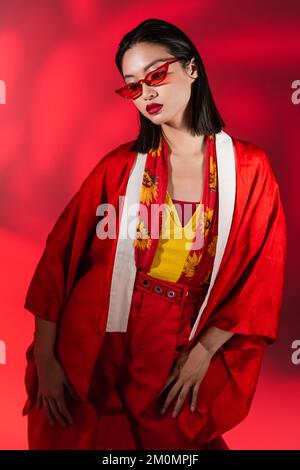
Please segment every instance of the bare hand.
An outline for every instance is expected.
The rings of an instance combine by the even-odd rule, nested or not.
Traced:
[[[180,391],[172,416],[175,417],[177,416],[191,387],[193,387],[193,393],[191,405],[191,411],[195,410],[199,386],[205,375],[210,364],[212,354],[205,349],[199,341],[190,351],[186,351],[178,357],[167,380],[165,385],[162,390],[161,393],[167,388],[172,381],[176,380],[167,397],[161,410],[161,414],[165,413],[166,410],[179,391]]]
[[[73,420],[65,401],[65,392],[64,387],[66,387],[68,391],[74,399],[78,399],[75,392],[70,384],[62,367],[54,355],[50,357],[37,360],[37,365],[39,385],[37,400],[37,408],[40,409],[42,405],[46,412],[51,425],[54,425],[56,420],[64,427],[68,424],[73,424]]]

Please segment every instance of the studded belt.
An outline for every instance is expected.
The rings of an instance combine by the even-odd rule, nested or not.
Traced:
[[[144,272],[138,270],[137,273],[135,283],[135,287],[148,293],[150,293],[165,300],[175,304],[181,304],[186,301],[198,302],[201,298],[204,298],[206,289],[206,285],[198,287],[192,286],[185,284],[175,283],[154,278],[155,277],[150,276]]]

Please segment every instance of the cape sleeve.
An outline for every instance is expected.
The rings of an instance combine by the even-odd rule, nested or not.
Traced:
[[[226,268],[232,289],[222,302],[210,315],[205,326],[212,325],[234,333],[246,335],[256,335],[264,337],[267,345],[273,343],[278,335],[283,295],[286,252],[286,222],[278,184],[268,159],[265,154],[266,183],[262,188],[262,192],[259,196],[259,204],[255,204],[255,215],[262,223],[258,223],[251,217],[249,225],[245,224],[244,231],[250,234],[243,241],[239,243],[231,250]],[[251,231],[251,224],[256,227]]]
[[[80,258],[89,239],[91,231],[95,230],[97,221],[96,208],[102,202],[106,201],[105,173],[108,155],[102,159],[85,179],[79,189],[67,205],[60,215],[46,239],[44,250],[35,270],[27,291],[24,308],[33,314],[45,320],[55,322],[59,320],[60,313],[69,295],[74,284],[77,268],[80,262]]]
[[[256,388],[266,346],[277,339],[284,284],[284,273],[286,253],[286,222],[280,196],[279,188],[267,157],[265,156],[264,165],[266,179],[262,177],[263,183],[257,186],[258,196],[251,208],[250,200],[246,206],[251,213],[252,225],[242,219],[239,223],[239,228],[243,234],[234,244],[221,273],[223,285],[231,285],[227,296],[218,303],[205,323],[205,327],[214,326],[235,333],[217,352],[213,357],[209,367],[199,387],[195,412],[192,412],[187,408],[180,418],[182,428],[186,434],[200,444],[218,437],[240,423],[248,414]]]

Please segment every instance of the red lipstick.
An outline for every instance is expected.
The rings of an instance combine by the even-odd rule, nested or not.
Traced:
[[[150,114],[155,114],[159,111],[160,111],[163,106],[162,104],[156,103],[151,103],[146,106],[146,111]]]

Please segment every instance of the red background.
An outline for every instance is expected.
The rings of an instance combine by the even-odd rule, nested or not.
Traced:
[[[0,449],[27,449],[26,418],[20,417],[25,398],[24,378],[25,351],[33,335],[33,316],[23,309],[26,290],[43,249],[46,237],[58,216],[92,168],[108,151],[136,136],[138,127],[137,113],[133,104],[121,99],[112,91],[123,83],[113,60],[122,35],[147,18],[154,17],[169,21],[182,28],[195,44],[202,56],[217,105],[227,124],[225,130],[236,137],[251,141],[267,151],[279,183],[287,220],[288,240],[286,279],[280,336],[277,342],[268,348],[255,397],[249,415],[238,427],[223,436],[232,449],[299,449],[300,393],[300,367],[291,363],[291,342],[300,338],[299,317],[299,261],[298,252],[299,226],[299,122],[300,106],[292,103],[292,81],[299,79],[300,38],[299,33],[300,5],[298,1],[253,0],[248,2],[228,1],[150,1],[50,0],[0,1],[0,79],[5,81],[7,89],[6,104],[0,106],[0,255],[1,277],[0,316],[0,339],[5,341],[7,350],[6,365],[0,365]],[[108,425],[105,417],[102,426]]]

